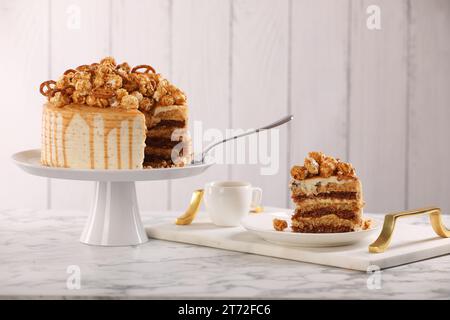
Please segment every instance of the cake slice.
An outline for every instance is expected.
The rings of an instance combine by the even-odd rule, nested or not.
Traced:
[[[186,164],[190,161],[191,151],[187,125],[188,123],[188,110],[187,105],[170,105],[166,106],[158,106],[150,112],[144,112],[148,129],[146,142],[144,166],[155,167],[161,167]]]
[[[358,231],[365,225],[363,219],[363,208],[364,204],[361,183],[352,165],[326,155],[320,152],[310,152],[303,165],[292,166],[291,173],[292,179],[290,185],[292,201],[295,205],[295,211],[291,219],[291,227],[294,232],[313,233],[328,233]]]

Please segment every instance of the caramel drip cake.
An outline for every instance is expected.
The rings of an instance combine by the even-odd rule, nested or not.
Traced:
[[[41,84],[40,91],[48,100],[43,109],[41,161],[44,166],[89,169],[132,169],[182,166],[191,161],[190,139],[187,131],[188,123],[188,107],[184,93],[165,79],[150,66],[140,65],[132,68],[126,63],[116,64],[113,58],[107,57],[99,62],[67,70],[57,81],[50,80]]]
[[[310,152],[302,165],[296,165],[292,167],[291,172],[292,179],[290,185],[292,201],[295,205],[295,211],[291,219],[291,227],[294,232],[313,233],[327,233],[356,231],[368,227],[363,218],[363,208],[364,204],[361,183],[350,163],[346,163],[332,157],[327,156],[320,152]]]

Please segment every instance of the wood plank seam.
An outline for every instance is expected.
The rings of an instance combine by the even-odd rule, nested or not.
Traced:
[[[228,116],[228,126],[230,129],[233,128],[233,107],[232,109],[233,101],[232,94],[233,84],[232,80],[233,74],[233,35],[234,17],[235,19],[234,12],[234,0],[229,0],[229,48],[228,75]],[[230,180],[232,179],[232,173],[231,164],[227,164],[227,179]]]
[[[48,48],[47,71],[48,72],[47,77],[49,79],[51,78],[52,70],[52,66],[51,62],[52,58],[52,36],[51,38],[52,32],[52,0],[48,0],[47,3],[48,17],[47,15],[48,23],[48,45],[47,43]],[[52,207],[52,179],[48,178],[46,178],[46,209],[50,210]]]
[[[411,55],[411,5],[411,0],[406,0],[406,17],[407,21],[406,50],[406,83],[406,108],[405,141],[405,201],[404,208],[407,209],[409,208],[409,180],[410,159],[409,155],[410,151],[410,124],[411,104],[410,106],[411,98],[411,78],[412,74]]]
[[[292,26],[292,15],[293,17],[292,8],[292,0],[288,0],[288,46],[287,69],[287,113],[292,115],[292,96],[291,98],[292,90]],[[289,170],[292,162],[292,147],[293,149],[292,140],[292,124],[288,122],[287,129],[287,146],[286,169]],[[291,200],[290,194],[288,191],[286,194],[286,208],[290,207]],[[290,177],[289,173],[286,177],[286,185],[289,185]],[[294,116],[294,122],[295,120],[295,114]]]
[[[347,31],[347,38],[346,67],[346,135],[345,139],[346,153],[346,161],[351,162],[350,155],[350,141],[351,127],[350,123],[351,119],[351,88],[352,90],[351,81],[352,75],[351,71],[352,65],[351,58],[352,60],[352,25],[353,21],[352,16],[352,0],[348,0],[348,11],[347,15],[348,20]]]

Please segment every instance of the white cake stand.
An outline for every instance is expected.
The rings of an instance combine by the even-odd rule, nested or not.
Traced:
[[[107,246],[125,246],[145,243],[148,239],[140,217],[135,185],[135,181],[169,180],[183,178],[198,175],[210,167],[213,163],[205,163],[176,168],[150,169],[124,170],[101,170],[54,168],[41,165],[40,160],[40,149],[19,152],[12,156],[15,163],[26,172],[33,175],[51,178],[88,181],[96,181],[96,188],[94,200],[91,207],[90,216],[81,235],[80,241],[85,244]]]

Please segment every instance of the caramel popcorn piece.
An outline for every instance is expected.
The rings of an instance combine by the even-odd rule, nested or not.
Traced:
[[[175,99],[170,95],[166,95],[162,97],[159,102],[160,102],[160,105],[165,106],[170,106],[174,104],[175,103]]]
[[[128,95],[128,94],[127,90],[126,90],[122,88],[123,89],[119,89],[115,91],[116,98],[119,100],[120,100],[127,95]]]
[[[139,104],[143,99],[143,96],[140,92],[136,91],[135,91],[130,94],[134,96],[138,99]]]
[[[325,156],[324,155],[322,152],[313,151],[308,153],[308,157],[313,159],[320,165]]]
[[[116,89],[118,89],[122,87],[122,78],[121,76],[116,74],[111,74],[113,75],[108,75],[106,78],[106,86],[115,90]]]
[[[134,95],[128,95],[124,97],[123,97],[120,104],[120,107],[126,109],[137,109],[139,105],[138,97],[137,99]]]
[[[337,174],[341,176],[355,176],[355,171],[351,164],[350,163],[342,162],[339,161],[337,164],[336,169],[337,167]]]
[[[139,105],[139,109],[147,112],[150,111],[154,103],[153,99],[152,99],[145,97],[140,101]]]
[[[304,165],[308,171],[310,175],[317,175],[319,172],[319,165],[317,161],[313,158],[309,158],[309,157],[304,159]]]
[[[175,99],[175,104],[177,105],[181,105],[185,103],[186,103],[186,96],[180,91],[182,90],[179,90],[173,94],[173,98]]]
[[[308,170],[303,166],[293,166],[291,169],[291,176],[296,180],[304,180],[308,175]]]
[[[331,157],[324,157],[320,165],[320,169],[319,172],[321,177],[329,177],[333,175],[335,171],[337,165],[337,161],[335,158]]]
[[[288,226],[287,222],[286,221],[281,219],[275,219],[277,218],[273,219],[273,226],[276,231],[284,231]]]
[[[75,83],[75,90],[78,94],[83,96],[88,95],[92,87],[91,82],[87,79],[82,79],[84,78],[77,80]]]
[[[55,106],[60,108],[61,107],[70,103],[70,99],[65,95],[61,93],[63,92],[56,92],[54,96],[50,98],[50,102],[55,105]]]
[[[103,58],[100,62],[100,64],[106,66],[110,68],[115,68],[116,64],[115,60],[114,58],[109,56],[110,57],[107,57]]]
[[[86,100],[86,104],[90,106],[95,106],[97,101],[96,101],[97,99],[91,94],[87,96]]]

